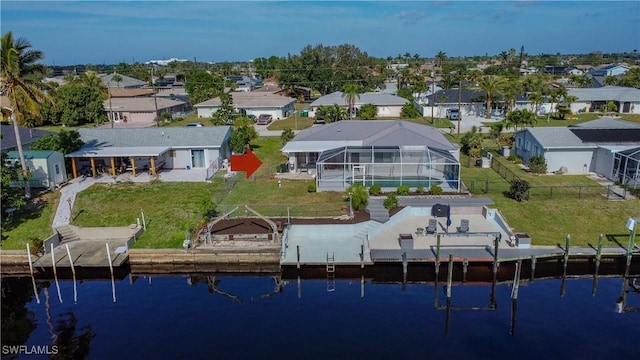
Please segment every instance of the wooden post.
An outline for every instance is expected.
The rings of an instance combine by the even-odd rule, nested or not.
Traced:
[[[296,246],[297,254],[297,269],[300,269],[300,246],[298,245]]]
[[[453,267],[453,255],[449,254],[448,274],[447,281],[447,290],[446,294],[448,301],[451,297],[452,290],[451,292],[452,285]]]
[[[598,242],[598,244],[596,256],[596,267],[599,267],[601,259],[602,250],[603,242],[603,234],[600,234]]]
[[[36,298],[37,303],[40,304],[39,296],[37,292],[37,287],[35,281],[33,267],[32,259],[29,244],[28,242],[26,245],[27,246],[28,258],[31,276],[34,294]]]
[[[361,260],[361,269],[365,268],[364,267],[364,244],[361,244],[361,254],[360,252]]]
[[[143,230],[146,231],[146,223],[143,209],[141,207],[141,213],[143,226]]]
[[[514,284],[512,290],[511,297],[512,301],[518,298],[518,293],[520,282],[520,276],[522,264],[522,260],[518,259],[516,263],[516,267],[514,277]]]
[[[150,157],[150,165],[151,175],[154,176],[156,175],[155,161],[155,157],[151,156]]]
[[[115,157],[110,157],[111,172],[112,176],[116,176],[116,170],[115,161]]]
[[[407,275],[408,261],[408,259],[406,251],[402,253],[402,257],[403,275],[405,276]]]
[[[55,281],[58,295],[59,302],[62,303],[62,299],[57,275],[56,260],[55,262],[54,248],[53,243],[50,244],[51,254],[52,264],[54,276]]]
[[[463,283],[467,282],[466,281],[466,279],[468,268],[469,262],[467,258],[464,258],[463,261]]]
[[[107,242],[106,247],[108,258],[109,266],[111,274],[112,292],[113,303],[114,302],[116,302],[115,285],[114,274],[112,261],[111,257],[108,243]]]
[[[137,176],[136,172],[135,157],[131,156],[133,157],[130,157],[131,164],[132,170],[132,174],[135,178]]]
[[[91,157],[90,160],[92,172],[92,176],[95,177],[97,176],[97,173],[95,163],[95,158],[93,157]]]
[[[437,237],[436,252],[435,267],[435,271],[436,283],[437,281],[439,276],[440,258],[440,247],[441,241],[440,234],[438,234]]]
[[[500,236],[496,236],[494,240],[494,254],[493,269],[494,277],[497,273],[498,263],[498,256]]]
[[[537,259],[535,255],[531,255],[531,274],[530,279],[533,280],[535,276],[535,272]]]
[[[566,243],[565,247],[564,260],[564,268],[566,269],[569,256],[570,240],[570,235],[569,233],[566,237],[566,239],[565,243]]]
[[[298,298],[301,298],[301,279],[299,275],[297,277],[297,294]]]
[[[72,169],[73,177],[76,178],[78,177],[77,172],[76,158],[74,157],[72,157],[71,160]]]
[[[28,259],[30,271],[31,276],[33,277],[34,275],[33,265],[32,258],[30,250],[30,246],[28,242],[26,245],[27,248],[28,258]]]
[[[74,299],[74,303],[77,303],[77,296],[76,277],[75,268],[68,244],[65,244],[68,257],[72,272],[73,280]]]

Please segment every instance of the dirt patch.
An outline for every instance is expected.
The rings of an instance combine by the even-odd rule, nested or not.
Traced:
[[[217,235],[223,235],[232,234],[236,235],[243,234],[267,234],[271,232],[271,228],[267,222],[258,218],[234,218],[223,220],[215,224],[212,232]],[[291,225],[312,224],[354,224],[370,220],[369,214],[365,211],[355,211],[353,218],[345,220],[341,218],[291,218]],[[287,218],[271,218],[271,220],[277,224],[280,230],[287,222]]]

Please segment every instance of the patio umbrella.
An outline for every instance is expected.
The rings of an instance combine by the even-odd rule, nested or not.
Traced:
[[[447,233],[449,227],[452,223],[450,216],[450,205],[447,205],[447,218],[446,222],[447,228]]]

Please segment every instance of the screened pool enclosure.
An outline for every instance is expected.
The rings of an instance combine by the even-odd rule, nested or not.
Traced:
[[[640,188],[640,147],[621,151],[615,154],[614,161],[614,166],[613,170],[614,178],[618,180],[623,184],[627,185],[634,188]]]
[[[318,191],[341,191],[355,183],[359,183],[368,187],[376,183],[384,190],[394,190],[401,185],[407,185],[413,190],[420,186],[426,191],[433,185],[439,185],[446,192],[459,192],[460,186],[460,168],[459,161],[449,152],[430,148],[425,146],[390,146],[386,147],[374,146],[346,146],[322,152],[316,163],[316,178]]]

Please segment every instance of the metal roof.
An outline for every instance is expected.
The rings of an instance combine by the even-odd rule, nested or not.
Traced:
[[[379,92],[361,93],[355,100],[355,105],[372,104],[378,106],[401,106],[409,102],[407,99],[388,93]],[[327,105],[330,106],[336,104],[346,106],[346,102],[342,92],[338,91],[319,98],[310,104],[311,108]]]
[[[142,87],[148,84],[144,81],[137,79],[124,75],[114,72],[110,74],[99,75],[104,83],[108,88],[133,88]],[[113,78],[117,74],[122,79],[118,82],[114,81]]]
[[[640,129],[640,124],[613,118],[609,117],[602,117],[600,118],[582,123],[569,125],[571,128],[575,127],[582,128],[605,129]]]
[[[324,142],[329,146],[325,150],[347,145],[362,146],[402,146],[421,145],[436,149],[448,151],[457,149],[457,147],[448,141],[444,135],[436,128],[401,120],[344,120],[302,130],[282,150],[286,152],[293,151],[294,147],[304,148],[305,145],[300,145],[295,143]]]
[[[214,127],[171,127],[137,128],[101,128],[79,129],[80,136],[86,147],[96,148],[107,147],[151,147],[155,146],[177,148],[181,147],[186,148],[190,147],[211,148],[221,147],[231,130],[229,126],[216,126]]]
[[[82,149],[66,155],[66,157],[88,158],[93,157],[123,157],[138,156],[142,157],[151,156],[158,156],[168,151],[171,147],[111,147],[107,146],[105,147],[83,147]]]

